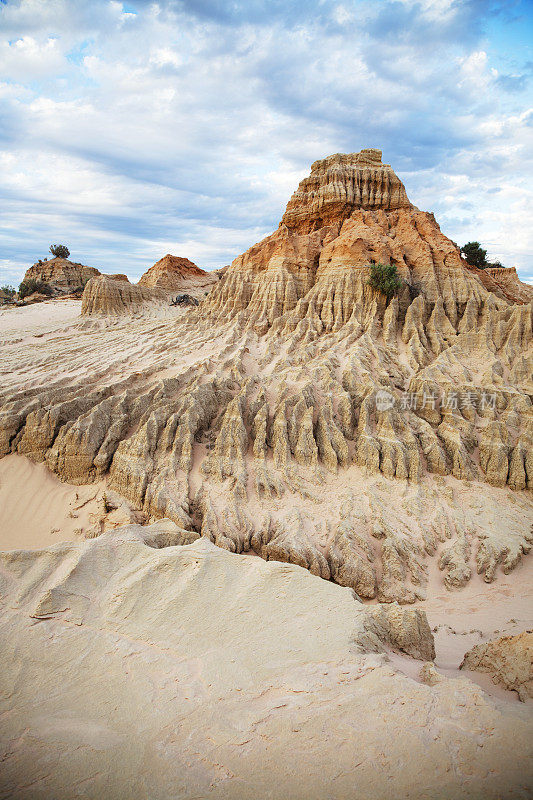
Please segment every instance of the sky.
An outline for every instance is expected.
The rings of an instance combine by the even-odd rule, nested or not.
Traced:
[[[288,199],[315,160],[336,152],[355,152],[368,147],[379,148],[405,184],[410,201],[423,210],[433,211],[444,233],[459,244],[479,240],[491,258],[517,268],[522,279],[533,283],[533,0],[158,0],[0,0],[0,284],[18,285],[27,267],[47,254],[50,243],[67,243],[73,260],[110,272],[125,272],[133,281],[166,252],[187,257],[205,269],[220,268],[277,227]]]

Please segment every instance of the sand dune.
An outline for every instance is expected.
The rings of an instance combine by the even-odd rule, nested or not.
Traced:
[[[92,528],[100,510],[102,494],[102,484],[75,487],[61,482],[44,464],[35,464],[25,457],[12,455],[0,460],[0,550],[36,549],[60,542],[73,541],[83,536],[85,532]]]
[[[350,590],[316,578],[298,566],[227,553],[204,539],[187,546],[155,549],[146,545],[153,533],[151,528],[129,527],[75,545],[57,545],[37,553],[0,553],[1,569],[3,668],[0,790],[3,797],[69,799],[75,796],[115,798],[273,798],[377,798],[525,798],[531,775],[530,746],[533,739],[533,723],[527,705],[493,699],[465,678],[433,678],[430,686],[403,675],[389,659],[390,645],[371,653],[366,632],[367,611]],[[418,670],[422,663],[395,654]]]

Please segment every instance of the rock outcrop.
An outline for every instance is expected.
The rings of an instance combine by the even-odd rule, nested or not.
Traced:
[[[167,254],[143,274],[138,283],[139,286],[164,289],[176,292],[186,292],[190,294],[192,290],[203,290],[204,295],[218,280],[217,276],[201,269],[187,258],[180,257]]]
[[[518,304],[529,303],[533,300],[533,286],[520,281],[515,268],[496,267],[492,268],[478,269],[467,265],[468,269],[478,276],[483,285],[490,291],[502,298]]]
[[[131,284],[125,276],[109,276],[101,275],[90,280],[85,287],[82,297],[82,315],[103,315],[132,314],[139,313],[147,306],[168,306],[170,302],[170,297],[168,292],[162,289],[152,288]]]
[[[293,562],[324,578],[351,588],[362,598],[411,603],[426,596],[430,560],[439,566],[442,584],[452,592],[467,584],[476,570],[487,583],[512,570],[532,548],[533,384],[532,306],[489,290],[480,276],[466,267],[457,246],[442,233],[432,214],[413,208],[392,168],[381,164],[379,150],[318,161],[291,200],[278,230],[234,260],[197,309],[170,308],[170,291],[96,277],[87,284],[83,299],[84,319],[62,346],[56,337],[50,360],[30,344],[4,349],[14,368],[0,390],[0,453],[18,452],[46,462],[63,479],[79,483],[102,479],[151,519],[165,517],[234,553],[253,551],[265,559]],[[371,261],[394,264],[403,283],[391,300],[367,285]],[[114,318],[105,337],[93,314],[144,308],[148,305],[170,311],[164,320]],[[57,359],[61,357],[66,377],[57,378]],[[83,348],[90,348],[90,358],[81,364]]]
[[[528,631],[515,636],[509,636],[477,645],[467,652],[461,665],[461,669],[467,669],[480,672],[487,673],[491,676],[493,683],[502,685],[506,689],[516,691],[522,701],[533,697],[533,631]]]
[[[197,305],[208,293],[211,288],[220,279],[213,273],[205,272],[187,259],[173,256],[168,254],[149,269],[141,278],[137,284],[130,284],[125,275],[102,276],[108,280],[89,281],[82,297],[82,315],[111,315],[148,313],[158,308],[173,306]],[[177,298],[184,297],[192,298],[191,302],[175,302]],[[118,281],[126,282],[127,286],[118,285]]]
[[[91,278],[100,275],[100,271],[94,267],[90,267],[62,258],[54,258],[44,261],[40,261],[31,266],[26,272],[23,280],[26,281],[33,279],[47,284],[55,291],[61,293],[67,293],[85,285]]]

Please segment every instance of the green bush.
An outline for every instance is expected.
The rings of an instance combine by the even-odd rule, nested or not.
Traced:
[[[386,265],[378,263],[370,265],[370,276],[367,284],[374,289],[383,293],[389,299],[396,294],[402,285],[402,281],[397,273],[397,269],[395,265]]]
[[[64,245],[60,244],[58,245],[50,245],[50,252],[54,257],[67,259],[69,257],[70,253],[69,249]]]
[[[480,269],[484,269],[489,265],[486,259],[487,251],[481,247],[479,242],[476,241],[470,242],[461,247],[461,252],[469,265]]]
[[[36,292],[49,296],[53,293],[51,288],[47,283],[31,278],[26,281],[21,282],[19,289],[19,297],[22,299]]]
[[[13,296],[16,292],[15,288],[9,285],[5,285],[0,287],[0,290],[10,297],[14,297]]]

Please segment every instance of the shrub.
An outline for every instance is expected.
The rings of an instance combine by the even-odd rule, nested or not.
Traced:
[[[13,297],[16,292],[15,288],[9,285],[5,285],[1,287],[0,288],[2,292],[10,297]]]
[[[36,292],[49,296],[53,293],[51,288],[47,283],[31,278],[20,283],[19,290],[19,297],[22,299]]]
[[[486,259],[487,251],[480,246],[479,242],[476,241],[470,242],[461,247],[461,253],[464,255],[465,259],[469,265],[480,269],[484,269],[489,265]]]
[[[70,253],[69,249],[64,245],[61,244],[57,245],[50,245],[50,251],[54,257],[62,258],[66,259],[69,257]]]
[[[372,288],[383,293],[389,299],[398,292],[403,282],[397,274],[397,269],[395,265],[386,265],[378,263],[379,264],[371,264],[370,269],[370,275],[368,283]]]

